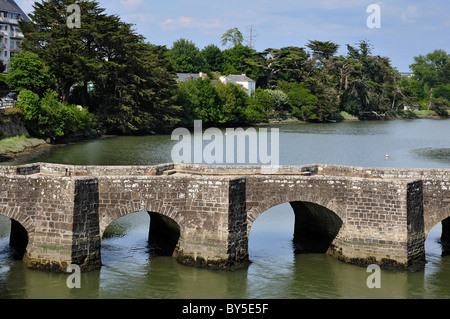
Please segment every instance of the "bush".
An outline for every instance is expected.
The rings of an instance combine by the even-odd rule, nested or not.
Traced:
[[[430,109],[435,111],[439,116],[447,117],[449,115],[447,110],[448,110],[449,105],[447,100],[443,98],[436,98],[438,99],[433,99],[431,108]]]
[[[55,139],[65,136],[69,136],[79,131],[82,131],[94,125],[94,116],[85,109],[80,109],[74,105],[59,101],[57,93],[53,91],[47,91],[40,101],[38,95],[28,90],[22,90],[19,95],[19,101],[16,106],[23,109],[25,113],[24,117],[25,123],[31,135],[42,137],[49,137]]]

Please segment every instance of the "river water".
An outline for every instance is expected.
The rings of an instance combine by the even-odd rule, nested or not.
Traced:
[[[219,299],[262,298],[286,299],[297,298],[337,299],[350,298],[366,299],[379,298],[450,298],[450,256],[441,256],[441,247],[439,243],[440,224],[436,225],[430,233],[426,242],[426,254],[427,262],[425,270],[414,272],[381,270],[380,288],[368,288],[367,281],[370,274],[366,268],[343,263],[323,254],[294,254],[292,243],[294,216],[289,204],[281,204],[263,213],[255,222],[251,230],[249,241],[249,254],[252,262],[247,269],[232,272],[207,270],[187,267],[179,264],[170,257],[154,256],[147,242],[150,217],[146,212],[138,212],[119,219],[109,226],[102,242],[102,269],[81,274],[81,288],[68,289],[66,281],[69,275],[29,270],[21,262],[13,259],[8,245],[10,223],[7,218],[0,216],[0,298],[18,298],[22,299],[45,298],[158,298],[162,299],[209,298]],[[450,120],[398,120],[398,121],[279,125],[279,152],[280,164],[295,165],[321,163],[369,167],[450,168]],[[168,136],[127,137],[113,137],[52,149],[33,161],[86,165],[149,165],[171,162],[171,150],[176,142]]]

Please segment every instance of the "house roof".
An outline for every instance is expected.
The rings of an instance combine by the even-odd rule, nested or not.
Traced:
[[[197,73],[177,73],[177,77],[176,81],[197,80],[195,79],[197,79],[201,76]]]
[[[248,77],[244,74],[240,75],[229,75],[226,77],[232,81],[237,82],[255,82],[254,80]]]
[[[26,21],[30,21],[28,17],[17,4],[14,0],[0,0],[0,11],[5,11],[13,13],[17,13],[21,15],[22,19]]]

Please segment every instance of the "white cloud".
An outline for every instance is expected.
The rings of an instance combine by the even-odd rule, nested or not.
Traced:
[[[199,20],[195,18],[191,17],[180,17],[176,19],[169,18],[161,24],[161,28],[166,31],[170,30],[187,29],[187,28],[192,29],[205,29],[218,28],[222,27],[220,20],[216,19]]]
[[[417,6],[414,6],[410,5],[402,12],[401,17],[402,21],[407,23],[411,23],[415,22],[415,17],[416,19],[419,15],[418,9]]]

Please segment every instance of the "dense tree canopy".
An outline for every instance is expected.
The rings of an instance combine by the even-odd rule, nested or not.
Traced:
[[[20,26],[25,36],[22,46],[25,50],[35,52],[55,75],[57,91],[64,102],[71,98],[71,91],[77,92],[76,87],[81,88],[80,100],[75,101],[97,114],[103,127],[110,130],[117,130],[126,134],[137,132],[154,132],[177,122],[177,108],[173,103],[173,92],[176,86],[172,65],[168,60],[168,49],[146,43],[144,38],[135,32],[132,25],[122,22],[118,16],[105,14],[96,1],[54,0],[46,0],[34,4],[34,11],[30,15],[31,21],[21,22]],[[67,6],[76,2],[81,8],[81,28],[70,28],[67,24]],[[94,90],[89,92],[88,85],[93,84]]]
[[[221,38],[222,45],[229,45],[224,51],[212,43],[200,50],[192,41],[182,38],[174,42],[171,48],[150,44],[128,24],[121,21],[118,16],[106,14],[96,1],[46,0],[35,4],[30,22],[20,22],[25,38],[22,46],[24,50],[12,63],[7,81],[11,88],[23,90],[21,106],[26,112],[26,118],[32,131],[39,135],[61,136],[86,127],[77,120],[61,123],[61,116],[83,119],[90,125],[98,124],[98,128],[126,134],[163,132],[175,125],[192,125],[194,120],[200,119],[209,125],[238,125],[264,121],[281,114],[308,121],[325,121],[338,117],[342,111],[358,116],[367,111],[383,113],[414,104],[434,110],[439,114],[446,115],[450,96],[450,55],[441,49],[416,58],[411,68],[415,75],[411,78],[403,78],[391,65],[389,58],[376,55],[371,44],[364,40],[354,45],[346,44],[346,55],[336,55],[339,45],[330,41],[309,40],[305,48],[296,46],[266,49],[260,52],[243,44],[242,34],[237,28],[229,29]],[[256,89],[250,96],[238,85],[230,83],[224,84],[219,80],[220,75],[244,74],[256,81]],[[66,6],[77,2],[81,8],[81,28],[70,28],[67,24]],[[176,73],[194,73],[205,72],[210,76],[198,80],[175,83]],[[68,102],[84,106],[76,111]],[[50,122],[57,130],[49,129]],[[96,122],[88,111],[95,115]]]

